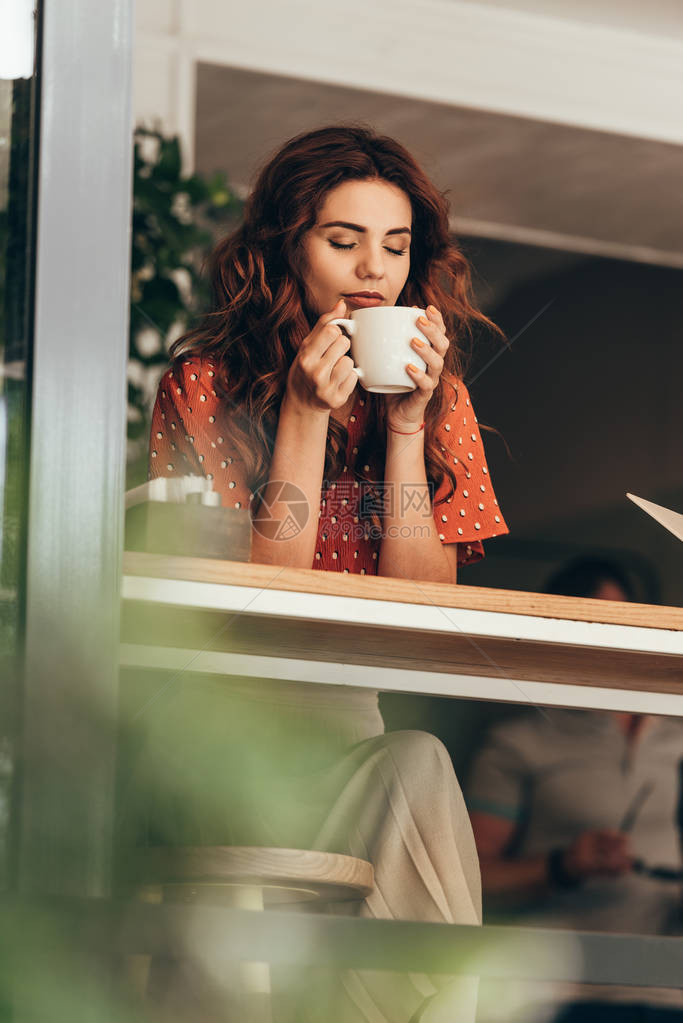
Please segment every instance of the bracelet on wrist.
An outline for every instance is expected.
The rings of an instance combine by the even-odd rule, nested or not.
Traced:
[[[581,880],[568,872],[564,860],[565,850],[561,848],[557,848],[548,853],[546,861],[548,881],[556,888],[565,890],[574,889],[580,886]]]
[[[389,431],[399,435],[407,436],[416,434],[420,432],[424,429],[425,425],[425,421],[423,421],[419,428],[413,431],[400,431],[396,430],[387,424]]]

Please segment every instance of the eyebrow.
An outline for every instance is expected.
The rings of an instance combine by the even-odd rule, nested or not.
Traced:
[[[360,225],[348,222],[340,221],[332,221],[321,225],[320,228],[341,227],[361,233],[366,233],[367,229]],[[411,235],[411,229],[406,227],[392,229],[386,232],[385,236],[391,235],[406,234]]]

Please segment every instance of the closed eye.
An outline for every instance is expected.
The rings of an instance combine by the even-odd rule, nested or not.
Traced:
[[[343,250],[349,250],[355,247],[355,243],[349,243],[347,244],[328,239],[329,243],[334,249]],[[397,256],[403,256],[407,254],[407,249],[400,250],[385,246],[386,251]]]

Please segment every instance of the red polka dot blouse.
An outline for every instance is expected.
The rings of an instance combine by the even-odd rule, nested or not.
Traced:
[[[243,462],[230,444],[230,413],[216,391],[216,366],[206,358],[187,357],[180,366],[166,372],[160,383],[154,408],[150,441],[149,477],[199,475],[211,480],[225,507],[248,509],[253,497],[245,478]],[[483,539],[509,533],[491,483],[478,423],[464,382],[451,378],[457,393],[437,434],[444,452],[452,461],[457,480],[457,491],[444,502],[440,502],[450,488],[445,481],[434,495],[433,515],[441,542],[458,544],[458,564],[472,563],[484,557]],[[353,468],[368,421],[368,404],[359,386],[348,425],[348,440],[344,470],[338,480],[322,483],[320,517],[312,568],[360,574],[376,574],[381,538],[369,512],[377,489],[355,478]]]

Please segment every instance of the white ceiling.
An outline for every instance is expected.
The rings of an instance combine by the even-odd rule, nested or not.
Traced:
[[[225,4],[224,0],[139,0],[136,45],[135,120],[163,117],[165,125],[180,130],[187,142],[193,130],[192,75],[194,63],[222,65],[431,102],[683,145],[683,18],[679,10],[683,0],[655,0],[641,10],[634,0],[575,0],[570,4],[562,0],[371,0],[318,0],[312,18],[310,0],[252,0],[247,4]]]

